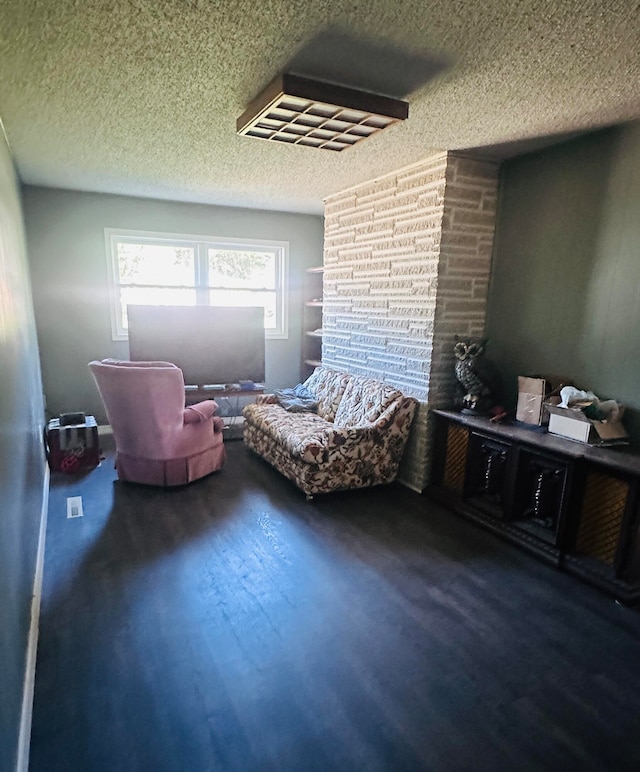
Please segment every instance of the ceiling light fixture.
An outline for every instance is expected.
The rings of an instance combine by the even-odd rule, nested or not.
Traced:
[[[408,103],[397,99],[289,74],[282,74],[275,79],[249,106],[236,122],[237,134],[263,139],[336,151],[341,151],[376,133],[408,117]]]

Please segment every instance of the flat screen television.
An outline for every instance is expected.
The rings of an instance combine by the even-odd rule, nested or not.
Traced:
[[[182,369],[186,385],[236,384],[244,380],[262,384],[265,379],[265,354],[264,307],[162,306],[128,305],[129,355],[132,361],[150,361],[159,360],[172,362]]]

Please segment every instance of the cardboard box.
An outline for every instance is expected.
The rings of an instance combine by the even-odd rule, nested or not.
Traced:
[[[589,444],[602,446],[628,444],[629,440],[628,435],[620,420],[608,422],[590,419],[579,409],[552,406],[548,406],[549,415],[549,432],[573,440]]]
[[[540,426],[548,422],[548,414],[545,408],[548,403],[556,404],[560,401],[559,397],[548,397],[548,395],[559,387],[561,383],[569,383],[555,377],[532,377],[518,376],[518,398],[516,412],[516,420],[533,425]]]

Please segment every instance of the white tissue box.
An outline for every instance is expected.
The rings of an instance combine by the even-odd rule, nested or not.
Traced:
[[[549,413],[549,421],[548,432],[577,441],[593,445],[609,445],[628,444],[629,440],[628,435],[621,421],[602,421],[590,419],[580,409],[564,408],[549,405],[545,406]]]

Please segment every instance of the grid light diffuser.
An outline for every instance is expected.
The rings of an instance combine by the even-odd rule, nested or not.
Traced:
[[[408,103],[400,100],[289,74],[281,74],[254,100],[236,121],[237,134],[273,141],[337,151],[341,151],[378,132],[408,117]]]

